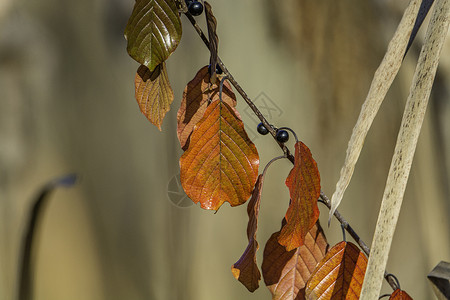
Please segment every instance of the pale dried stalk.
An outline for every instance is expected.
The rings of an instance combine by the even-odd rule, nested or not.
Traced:
[[[354,171],[354,168],[361,152],[366,136],[375,117],[402,63],[404,55],[415,20],[420,7],[420,0],[411,0],[393,37],[389,44],[385,55],[380,65],[376,71],[367,96],[362,108],[358,119],[353,129],[352,135],[348,144],[347,152],[345,161],[341,171],[339,180],[336,185],[336,189],[331,198],[331,208],[329,214],[329,223],[334,213],[341,201],[344,193],[350,181]]]
[[[421,51],[406,105],[399,133],[386,184],[368,263],[360,299],[365,300],[378,299],[383,279],[384,273],[392,240],[399,214],[413,158],[424,117],[442,48],[448,31],[450,19],[450,0],[437,0],[435,4],[434,10],[428,27],[424,44]]]

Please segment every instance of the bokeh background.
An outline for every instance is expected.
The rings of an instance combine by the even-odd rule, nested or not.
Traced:
[[[36,254],[35,300],[194,299],[271,299],[264,283],[253,295],[232,277],[230,269],[246,247],[246,206],[231,209],[227,204],[216,214],[193,205],[175,205],[173,195],[177,193],[176,177],[179,172],[178,158],[182,154],[176,136],[176,115],[184,86],[209,59],[208,52],[183,15],[183,41],[167,63],[175,99],[160,132],[141,115],[134,97],[134,76],[138,66],[127,54],[123,31],[134,4],[132,0],[87,0],[67,1],[45,0],[0,0],[0,299],[15,299],[20,248],[30,204],[41,186],[56,176],[76,171],[81,178],[76,187],[53,192],[41,224]],[[339,1],[273,0],[224,1],[210,0],[218,22],[219,54],[229,69],[274,125],[291,127],[310,148],[319,165],[324,193],[331,197],[345,156],[345,149],[376,68],[408,2],[404,0]],[[446,43],[408,185],[388,264],[388,271],[397,275],[403,288],[416,299],[432,299],[432,291],[425,277],[440,260],[450,261],[450,195],[449,191],[450,149],[450,38]],[[339,209],[364,240],[370,245],[404,105],[427,23],[425,23],[370,131],[352,181]],[[261,248],[257,259],[261,263],[264,244],[272,233],[279,230],[289,199],[284,181],[291,167],[289,161],[279,161],[269,170],[263,192],[258,237]],[[260,153],[262,166],[281,152],[271,138],[256,135],[256,123],[246,111],[243,101],[239,98],[238,109]],[[336,220],[325,232],[331,245],[343,239]],[[326,224],[327,209],[321,206],[322,224]],[[386,283],[383,292],[390,292]],[[198,20],[204,25],[203,14]]]

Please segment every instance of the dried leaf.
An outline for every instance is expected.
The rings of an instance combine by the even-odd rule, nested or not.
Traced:
[[[208,32],[209,40],[210,58],[211,74],[211,82],[214,83],[216,82],[216,67],[218,59],[218,36],[216,32],[217,25],[217,21],[213,14],[211,5],[205,1],[204,3],[206,20]]]
[[[412,300],[412,299],[405,291],[398,289],[396,289],[391,295],[389,299],[390,300]]]
[[[304,244],[304,238],[309,231],[314,225],[318,219],[320,213],[317,205],[317,201],[320,195],[320,177],[316,162],[314,160],[308,147],[301,142],[295,143],[295,162],[294,166],[286,180],[286,184],[290,191],[291,202],[285,217],[287,224],[283,227],[278,240],[280,244],[285,246],[288,252]]]
[[[261,278],[260,272],[256,263],[256,253],[259,247],[256,237],[257,225],[263,181],[264,179],[263,175],[259,175],[253,191],[251,199],[248,204],[247,211],[249,218],[247,229],[247,236],[249,241],[248,245],[240,259],[232,266],[232,272],[235,278],[241,282],[250,292],[254,292],[259,286],[259,282]]]
[[[258,174],[259,158],[255,145],[251,141],[244,129],[243,123],[234,108],[221,101],[215,101],[208,106],[203,117],[193,131],[188,149],[180,159],[180,176],[182,185],[188,197],[196,203],[200,202],[202,208],[216,210],[225,202],[229,202],[231,206],[236,206],[244,203],[251,195]]]
[[[272,300],[295,300],[305,299],[305,285],[316,265],[323,259],[328,248],[328,242],[318,221],[315,226],[309,231],[305,238],[305,243],[298,248],[288,252],[284,247],[278,243],[278,237],[281,231],[274,233],[268,241],[265,247],[262,268],[265,283],[272,294]]]
[[[131,57],[141,64],[147,66],[152,72],[160,63],[164,62],[177,47],[181,39],[182,31],[181,21],[175,1],[171,0],[137,0],[125,30],[125,37],[128,41],[127,50]]]
[[[178,124],[177,133],[180,144],[183,150],[187,149],[189,145],[189,138],[195,126],[202,118],[207,107],[210,103],[219,99],[219,84],[210,84],[210,77],[207,65],[199,70],[194,78],[187,85],[183,93],[183,97],[177,115]],[[236,97],[232,90],[231,86],[228,81],[225,81],[223,86],[222,95],[222,100],[234,108],[236,105]]]
[[[135,80],[135,97],[142,113],[146,116],[149,121],[160,129],[165,115],[170,109],[170,104],[173,102],[174,96],[168,77],[165,63],[158,65],[152,73],[146,66],[142,65],[138,68]]]
[[[331,248],[323,259],[316,267],[306,285],[305,295],[307,299],[358,299],[360,294],[365,272],[367,265],[367,258],[357,246],[349,242],[343,241]]]

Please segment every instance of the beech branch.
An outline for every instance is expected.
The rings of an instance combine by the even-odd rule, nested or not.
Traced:
[[[295,159],[289,149],[285,144],[281,143],[276,140],[276,130],[267,120],[256,106],[233,76],[219,57],[218,58],[218,63],[228,80],[235,88],[254,113],[268,130],[272,136],[284,153],[284,157],[288,158],[294,165]],[[334,214],[335,218],[341,223],[344,228],[357,243],[368,257],[370,253],[370,249],[354,230],[341,214],[335,209]],[[184,13],[208,49],[210,49],[209,41],[198,24],[193,16],[188,12],[184,12]],[[319,201],[325,204],[328,209],[331,209],[331,201],[321,190]],[[385,272],[385,278],[394,291],[398,288],[394,280]]]

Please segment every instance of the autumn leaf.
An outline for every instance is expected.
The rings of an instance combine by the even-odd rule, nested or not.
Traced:
[[[305,237],[305,243],[298,248],[288,252],[285,247],[278,243],[278,238],[280,231],[272,234],[265,247],[262,266],[262,270],[265,283],[272,294],[272,300],[297,300],[304,299],[306,283],[317,264],[321,261],[328,249],[328,244],[320,224],[317,222]]]
[[[389,299],[390,300],[412,300],[412,299],[405,291],[398,289],[396,289],[391,295]]]
[[[138,68],[135,80],[135,97],[142,113],[146,116],[149,121],[160,129],[165,115],[170,109],[170,105],[173,101],[174,97],[168,78],[165,63],[158,65],[152,73],[146,66],[142,65]]]
[[[180,144],[183,150],[187,149],[189,145],[189,138],[195,126],[202,118],[207,107],[210,103],[219,99],[219,84],[210,84],[210,76],[207,65],[199,70],[194,78],[187,85],[183,93],[183,97],[177,115],[178,124],[177,133]],[[225,80],[223,87],[222,96],[222,100],[231,106],[236,107],[236,98],[229,83]]]
[[[249,218],[247,229],[248,245],[240,259],[232,266],[232,272],[235,278],[241,282],[250,292],[254,292],[259,286],[259,280],[262,278],[256,262],[256,253],[259,247],[258,243],[256,239],[257,224],[259,212],[263,180],[264,180],[264,175],[259,175],[253,191],[251,199],[248,204],[247,211]]]
[[[258,174],[259,156],[255,146],[248,137],[244,129],[242,120],[238,116],[234,108],[222,101],[215,101],[208,106],[203,117],[197,125],[192,134],[189,147],[180,159],[180,177],[182,185],[188,197],[196,203],[200,202],[202,208],[216,210],[225,202],[229,202],[231,206],[236,206],[244,203],[251,195]]]
[[[320,195],[320,177],[316,162],[314,160],[308,147],[301,142],[295,143],[295,162],[294,166],[286,180],[286,184],[289,189],[291,201],[285,217],[287,224],[283,227],[278,240],[280,244],[285,246],[288,252],[304,244],[305,236],[314,225],[318,219],[320,213],[317,205],[317,201]]]
[[[367,265],[367,257],[361,252],[357,246],[349,242],[343,241],[331,248],[323,259],[316,267],[306,285],[305,295],[307,299],[358,299],[360,294]]]
[[[177,47],[181,39],[182,31],[182,27],[180,18],[176,4],[174,0],[137,0],[125,30],[125,37],[128,41],[127,50],[130,56],[138,62],[153,71],[157,66],[166,60]]]

